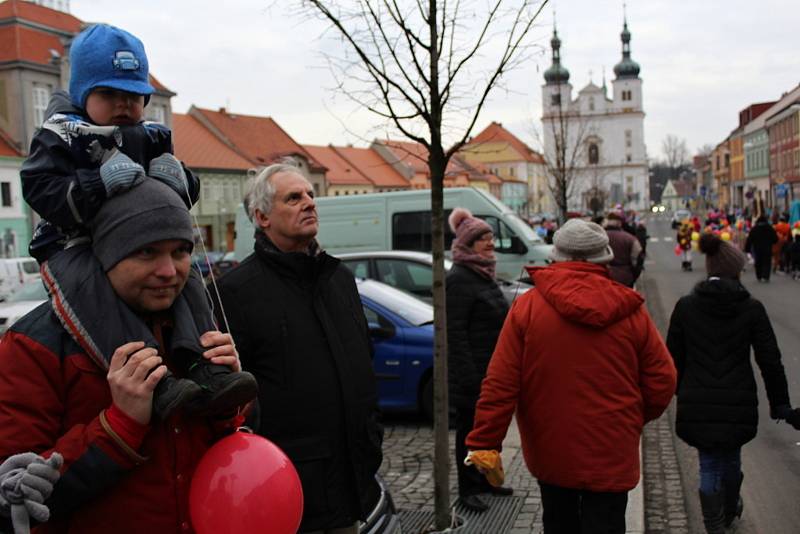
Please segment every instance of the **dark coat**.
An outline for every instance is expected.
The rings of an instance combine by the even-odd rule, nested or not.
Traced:
[[[262,233],[258,232],[254,253],[219,280],[219,291],[243,367],[255,376],[259,384],[259,421],[257,432],[274,442],[289,456],[298,471],[304,492],[304,513],[300,531],[321,530],[350,525],[360,518],[365,518],[376,497],[375,475],[381,463],[382,428],[378,420],[376,380],[373,371],[368,328],[353,276],[339,261],[323,252],[315,256],[302,253],[284,253],[277,250]]]
[[[745,251],[752,253],[754,257],[772,257],[772,246],[778,241],[778,237],[774,228],[767,222],[758,222],[750,231],[746,240],[745,247]]]
[[[474,407],[480,394],[480,387],[486,371],[509,308],[504,296],[494,280],[490,280],[467,267],[456,263],[446,277],[447,305],[448,359],[450,399],[454,406],[469,406]]]
[[[789,403],[787,383],[777,342],[765,309],[737,280],[714,279],[698,283],[691,294],[679,300],[672,314],[666,343],[678,369],[677,435],[691,446],[711,450],[728,450],[740,447],[755,437],[758,423],[758,401],[756,384],[750,358],[751,346],[764,380],[771,409]]]
[[[32,140],[29,155],[23,163],[20,173],[22,180],[23,195],[27,203],[45,219],[63,230],[69,230],[85,224],[92,219],[106,199],[105,188],[99,174],[100,160],[91,148],[94,143],[107,150],[116,146],[135,162],[143,166],[146,173],[152,159],[166,152],[173,153],[171,131],[163,125],[148,122],[135,125],[118,127],[118,137],[81,132],[78,125],[90,122],[84,111],[74,106],[65,92],[58,91],[53,94],[46,110],[47,122],[52,121],[54,115],[61,115],[62,127],[50,129],[43,127],[37,130]],[[184,166],[191,203],[195,204],[199,195],[199,180]],[[53,130],[60,130],[64,138]]]

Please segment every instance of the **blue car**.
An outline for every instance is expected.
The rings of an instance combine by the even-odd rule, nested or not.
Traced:
[[[378,380],[379,406],[386,411],[419,411],[429,419],[433,416],[433,384],[432,379],[433,357],[433,309],[431,305],[391,286],[372,280],[356,279],[358,288],[374,347],[374,369]]]

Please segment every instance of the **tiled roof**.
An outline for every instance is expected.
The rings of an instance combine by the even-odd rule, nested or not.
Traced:
[[[342,147],[334,147],[337,153],[358,169],[377,187],[407,187],[410,183],[401,175],[375,151],[368,148]]]
[[[534,163],[544,163],[543,156],[528,146],[499,123],[493,122],[476,136],[469,141],[468,146],[472,146],[487,143],[501,142],[506,143],[517,152],[522,160]]]
[[[355,166],[342,157],[333,146],[323,146],[303,145],[307,152],[316,160],[328,168],[325,175],[329,183],[333,185],[372,185],[372,182]]]
[[[0,3],[0,20],[11,18],[18,18],[52,28],[58,30],[71,33],[78,33],[81,29],[82,21],[70,14],[55,10],[35,4],[31,2],[19,0],[7,0]]]
[[[198,169],[212,169],[245,171],[254,166],[247,159],[238,154],[215,136],[196,119],[188,115],[172,113],[173,138],[176,157],[184,162],[189,168]]]
[[[58,35],[45,32],[14,24],[0,27],[0,62],[13,61],[28,61],[36,63],[49,65],[52,58],[51,49],[63,57],[64,48]]]
[[[172,95],[176,94],[164,85],[150,73],[149,76],[149,81],[151,85],[155,88],[157,92],[168,93]]]
[[[205,120],[249,159],[257,165],[263,165],[271,163],[284,156],[293,155],[301,155],[309,159],[311,168],[316,171],[325,171],[324,166],[322,166],[283,130],[272,118],[228,113],[224,108],[217,111],[193,107],[189,111],[190,115],[195,113],[201,118]]]
[[[395,156],[400,161],[411,167],[415,174],[428,174],[429,170],[427,161],[428,157],[428,151],[424,146],[418,143],[404,141],[388,140],[379,140],[378,142],[389,149]]]
[[[21,157],[22,155],[14,146],[11,141],[11,138],[2,130],[0,130],[0,157]]]

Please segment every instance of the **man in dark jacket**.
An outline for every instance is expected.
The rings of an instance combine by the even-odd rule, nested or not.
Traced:
[[[762,215],[758,219],[748,235],[745,245],[745,252],[751,253],[754,256],[756,277],[759,282],[770,282],[772,256],[772,246],[777,242],[778,238],[777,234],[774,229],[769,223],[766,217]]]
[[[287,165],[271,165],[255,178],[244,202],[256,229],[254,253],[220,279],[218,314],[225,314],[244,366],[259,382],[260,415],[257,432],[274,442],[289,456],[298,471],[304,492],[304,513],[299,532],[357,534],[357,520],[365,518],[373,503],[377,487],[374,477],[381,463],[382,429],[378,421],[376,383],[372,367],[371,350],[366,321],[353,276],[338,260],[321,251],[315,239],[318,225],[313,189],[297,168]]]

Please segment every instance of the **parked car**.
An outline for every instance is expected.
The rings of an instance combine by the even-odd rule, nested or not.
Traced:
[[[24,284],[4,302],[0,303],[0,335],[4,334],[7,329],[18,319],[48,300],[48,295],[44,285],[40,279],[37,279]]]
[[[356,277],[373,279],[410,293],[428,302],[432,302],[432,267],[433,259],[430,253],[407,251],[379,251],[377,252],[347,253],[336,256],[351,270]],[[521,281],[509,281],[497,279],[498,284],[509,304],[532,287],[531,284]],[[445,259],[445,270],[449,271],[452,267],[452,261]]]
[[[34,258],[28,257],[19,257],[15,258],[6,258],[0,259],[0,301],[4,300],[26,283],[33,280],[37,280],[41,277],[38,264]]]
[[[207,277],[215,263],[223,258],[225,254],[224,252],[212,251],[208,251],[206,255],[201,251],[195,250],[195,252],[191,257],[192,266],[197,270],[198,270],[203,278]]]
[[[215,277],[218,277],[237,266],[239,263],[235,258],[235,253],[231,251],[226,253],[217,261],[212,265],[212,271]]]
[[[432,378],[433,356],[433,309],[431,305],[404,292],[374,280],[357,279],[357,285],[374,347],[374,368],[378,383],[379,404],[382,409],[389,411],[419,411],[428,417],[432,417],[433,405],[433,387]]]
[[[676,230],[681,224],[682,221],[686,220],[691,218],[691,211],[684,209],[679,209],[674,211],[671,221],[671,227]]]

